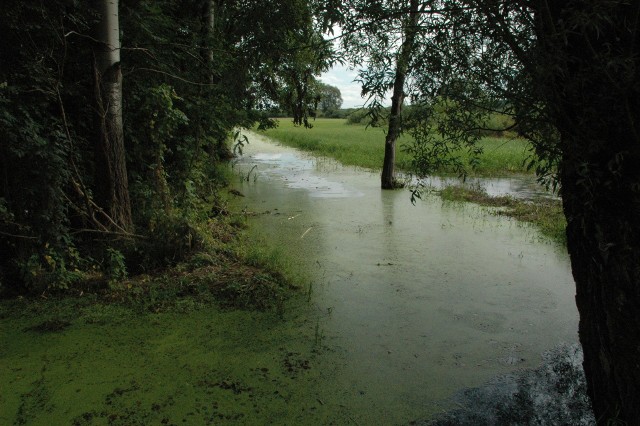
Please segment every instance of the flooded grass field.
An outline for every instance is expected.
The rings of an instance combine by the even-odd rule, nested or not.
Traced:
[[[153,313],[79,299],[62,302],[54,300],[4,302],[0,307],[0,424],[34,425],[259,424],[426,424],[432,417],[464,405],[483,408],[488,425],[493,420],[482,395],[497,395],[504,401],[525,381],[517,376],[522,369],[540,368],[544,353],[577,342],[577,312],[574,301],[574,287],[565,250],[532,229],[471,204],[451,205],[431,196],[413,206],[406,191],[379,191],[378,175],[309,156],[250,133],[250,143],[235,165],[237,206],[243,210],[254,237],[283,252],[308,277],[297,296],[287,302],[283,312],[227,311],[214,307]],[[579,373],[579,353],[563,366]],[[463,424],[463,414],[451,412],[451,424]],[[58,303],[75,304],[64,310]]]
[[[251,220],[256,230],[297,257],[314,275],[311,301],[325,317],[319,322],[325,344],[331,350],[342,353],[343,362],[337,386],[361,398],[357,418],[367,423],[381,418],[385,424],[401,423],[440,411],[445,400],[461,388],[477,386],[490,378],[522,368],[533,368],[542,362],[542,353],[564,343],[577,342],[577,314],[569,262],[563,248],[541,236],[532,228],[496,215],[474,205],[444,205],[436,196],[412,206],[407,191],[380,191],[378,174],[341,166],[331,160],[313,158],[255,136],[237,167],[240,171],[253,169],[254,179],[241,179],[242,203],[256,217]]]

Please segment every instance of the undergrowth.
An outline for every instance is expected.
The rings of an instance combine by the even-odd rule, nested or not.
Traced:
[[[184,312],[214,305],[227,309],[268,310],[282,311],[284,302],[295,288],[291,274],[280,253],[254,246],[241,232],[241,222],[235,216],[209,220],[199,225],[198,230],[201,236],[198,249],[184,255],[182,260],[172,266],[128,276],[123,257],[117,249],[111,252],[111,265],[103,271],[97,270],[92,274],[86,274],[72,285],[64,289],[54,288],[35,296],[19,297],[20,303],[44,301],[56,301],[61,307],[68,303],[107,305],[117,305],[130,308],[137,312]],[[53,312],[51,318],[45,321],[64,321]],[[7,307],[13,303],[9,299]]]

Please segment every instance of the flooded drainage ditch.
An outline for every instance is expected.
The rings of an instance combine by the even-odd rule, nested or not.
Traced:
[[[565,249],[540,235],[535,229],[475,205],[444,203],[437,196],[428,196],[413,206],[408,191],[380,191],[378,173],[344,167],[328,159],[315,158],[249,133],[249,144],[235,164],[234,203],[244,212],[258,249],[273,250],[302,274],[301,288],[276,311],[230,310],[184,298],[168,311],[138,311],[116,303],[102,303],[88,294],[77,298],[3,301],[0,312],[0,424],[31,425],[145,425],[150,424],[239,425],[401,425],[590,424],[577,338],[578,316],[574,301],[574,286]]]
[[[528,424],[524,417],[547,419],[546,415],[583,420],[585,425],[592,421],[587,410],[577,338],[577,311],[574,300],[574,286],[565,249],[540,236],[534,229],[471,204],[445,205],[436,197],[429,197],[413,206],[408,191],[380,191],[378,174],[341,165],[329,159],[314,157],[279,144],[253,133],[242,157],[237,160],[238,189],[246,196],[239,201],[247,211],[259,213],[251,220],[253,229],[273,245],[278,246],[311,274],[309,303],[314,307],[325,356],[337,366],[328,386],[349,403],[351,416],[360,424],[398,424],[411,422],[423,424],[438,414],[437,424],[498,424],[511,412],[513,424]],[[515,184],[488,181],[489,188],[518,188]],[[551,409],[550,401],[558,401],[557,414],[540,412]],[[554,389],[565,389],[566,399],[552,393]],[[555,372],[544,386],[543,374]]]

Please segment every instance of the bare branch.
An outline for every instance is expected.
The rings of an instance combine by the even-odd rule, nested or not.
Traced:
[[[216,83],[202,83],[191,81],[170,73],[163,71],[155,69],[143,67],[135,68],[138,70],[147,71],[156,73],[161,74],[180,81],[193,85],[197,86],[210,87],[216,86]]]
[[[14,234],[1,231],[0,230],[0,235],[7,236],[7,237],[23,239],[36,240],[37,238],[38,237]]]

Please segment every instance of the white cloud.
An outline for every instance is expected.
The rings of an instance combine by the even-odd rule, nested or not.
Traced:
[[[322,82],[339,88],[343,99],[343,103],[342,108],[356,108],[363,107],[367,98],[362,98],[361,93],[362,89],[359,83],[353,82],[357,76],[357,71],[348,67],[348,66],[336,64],[330,70],[319,77]],[[340,26],[334,26],[332,38],[339,37],[342,33]],[[335,48],[339,49],[338,41],[334,41]],[[389,91],[387,98],[390,99],[392,91]],[[382,104],[386,105],[387,103],[383,101]],[[325,37],[330,38],[326,34]]]
[[[365,99],[361,98],[361,86],[353,80],[357,77],[357,72],[341,65],[335,65],[333,68],[319,78],[322,82],[339,88],[343,99],[343,103],[342,108],[354,108],[361,107],[364,103]]]
[[[340,65],[336,65],[331,69],[319,77],[322,82],[339,88],[343,99],[343,103],[342,108],[362,108],[367,98],[361,98],[361,87],[359,83],[354,82],[357,76],[357,71],[350,69],[346,66]],[[393,90],[389,90],[386,95],[386,99],[382,100],[382,105],[389,106],[390,100]]]

